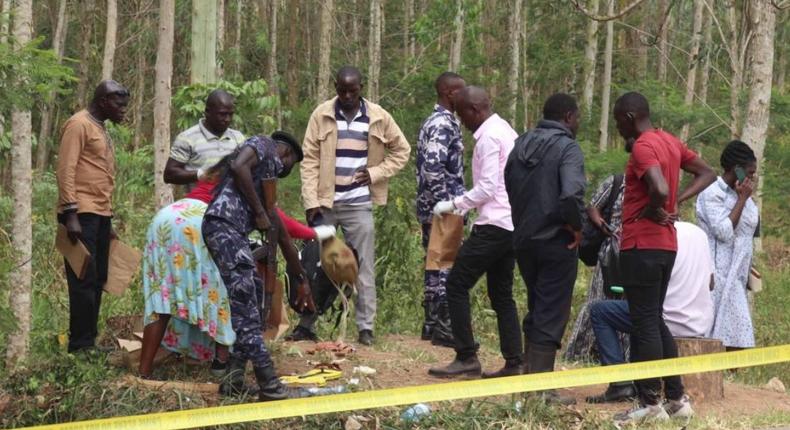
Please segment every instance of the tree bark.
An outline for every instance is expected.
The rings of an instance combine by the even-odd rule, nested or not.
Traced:
[[[169,155],[170,138],[171,84],[173,69],[174,22],[175,12],[175,0],[160,0],[160,11],[157,55],[155,69],[154,104],[154,130],[153,134],[154,154],[155,197],[158,209],[171,203],[173,198],[171,187],[164,183],[163,176],[164,168]]]
[[[601,108],[601,115],[599,129],[599,151],[607,151],[609,135],[608,137],[609,119],[610,114],[609,110],[611,87],[613,52],[614,30],[614,22],[610,20],[606,22],[606,36],[604,58],[604,70],[602,87]],[[608,14],[613,15],[615,0],[608,0]]]
[[[225,58],[224,54],[226,25],[225,24],[225,16],[226,0],[218,0],[217,11],[217,53],[218,51],[217,74],[218,78],[222,78],[224,74],[224,66]]]
[[[326,0],[322,2],[320,21],[319,60],[319,65],[317,85],[317,101],[321,102],[327,99],[329,95],[330,65],[333,31],[334,33],[334,0]],[[310,37],[310,31],[306,34]]]
[[[299,102],[299,80],[298,70],[299,66],[298,59],[300,56],[297,50],[297,26],[293,25],[288,25],[288,49],[286,74],[287,86],[287,105],[290,107],[296,106]],[[288,4],[290,21],[295,22],[299,20],[300,12],[300,2],[296,1],[289,1]]]
[[[448,68],[450,71],[457,72],[460,66],[464,32],[465,11],[464,6],[464,0],[457,0],[457,11],[454,23],[454,37],[451,44],[450,58]]]
[[[403,24],[403,70],[402,75],[405,76],[408,74],[409,62],[414,59],[413,45],[412,40],[412,32],[411,28],[414,15],[414,0],[406,0],[405,5],[405,14]]]
[[[711,14],[704,12],[705,16],[703,27],[704,27],[703,45],[704,52],[702,68],[700,74],[700,86],[699,97],[702,104],[706,104],[707,100],[709,85],[711,62],[712,33],[713,24]]]
[[[18,327],[7,336],[6,367],[13,370],[21,361],[25,360],[28,354],[31,323],[32,242],[32,133],[31,112],[12,108],[12,145],[11,150],[13,203],[14,207],[12,218],[12,243],[14,259],[9,275],[10,297],[9,304],[16,317]],[[14,12],[13,34],[15,41],[15,49],[19,49],[32,39],[32,0],[17,0]]]
[[[704,0],[694,0],[693,7],[693,17],[691,45],[688,56],[688,64],[686,80],[686,91],[684,99],[684,106],[689,109],[693,104],[696,87],[696,79],[698,70],[700,47],[702,39],[702,27]],[[690,130],[690,123],[686,122],[683,126],[680,135],[681,141],[685,142],[688,138]]]
[[[137,150],[140,146],[143,136],[143,131],[144,113],[143,109],[145,96],[145,79],[147,75],[147,62],[145,46],[141,44],[138,48],[137,57],[137,68],[134,97],[132,99],[132,109],[134,121],[134,133],[132,143],[133,150]],[[144,27],[148,28],[148,16],[144,18]]]
[[[216,57],[217,37],[217,1],[192,1],[191,46],[191,66],[190,83],[214,83],[217,79]]]
[[[520,50],[521,52],[520,38],[522,0],[514,0],[510,23],[509,34],[510,58],[510,72],[508,78],[508,98],[509,102],[508,111],[508,117],[513,125],[516,122],[518,95],[520,63]]]
[[[270,21],[270,53],[268,61],[268,74],[269,78],[268,82],[269,86],[270,94],[278,96],[278,101],[280,96],[279,85],[279,77],[277,68],[278,50],[277,41],[278,43],[278,18],[280,6],[280,0],[271,0]],[[282,126],[282,109],[279,100],[276,111],[277,128],[280,129]]]
[[[590,19],[587,24],[583,71],[583,77],[584,83],[582,95],[582,111],[588,120],[591,119],[595,84],[596,70],[596,60],[598,48],[598,32],[599,22],[595,20]],[[599,7],[599,0],[591,0],[590,5],[590,10],[597,15]]]
[[[367,94],[369,99],[375,103],[379,101],[379,84],[381,61],[381,45],[382,19],[381,0],[370,0],[370,14],[369,39],[369,58]]]
[[[102,65],[102,80],[107,80],[112,79],[114,68],[114,62],[116,46],[117,26],[117,0],[107,0],[107,19],[105,35],[105,40]]]
[[[530,97],[529,74],[529,64],[527,55],[528,41],[527,37],[529,24],[528,15],[528,8],[526,2],[522,11],[522,24],[520,30],[521,31],[522,51],[521,58],[522,56],[522,92],[523,118],[522,129],[525,130],[529,129],[529,103]]]
[[[94,28],[94,21],[93,17],[95,5],[94,0],[86,0],[82,5],[81,33],[80,37],[82,42],[80,50],[80,56],[78,70],[77,98],[78,108],[83,108],[87,106],[88,90],[88,85],[91,80],[90,76],[91,46],[92,36]]]
[[[42,107],[40,128],[36,151],[36,161],[35,166],[37,170],[41,171],[45,170],[48,164],[51,144],[50,140],[51,136],[53,110],[56,106],[56,96],[54,92],[50,92],[49,96]],[[58,17],[52,47],[58,58],[58,62],[61,63],[64,56],[65,48],[65,41],[68,27],[67,0],[59,0]],[[10,2],[10,0],[5,0],[5,2]]]
[[[740,105],[740,97],[743,86],[744,60],[745,58],[744,39],[738,27],[738,20],[735,2],[726,2],[727,18],[730,30],[730,40],[728,48],[732,73],[731,79],[730,100],[731,127],[732,138],[736,139],[740,137],[741,112]]]
[[[244,3],[243,0],[237,0],[236,10],[234,50],[235,57],[234,60],[235,73],[237,78],[241,78],[241,40],[243,16],[243,7]]]
[[[667,12],[671,5],[669,0],[661,0],[659,4],[662,16],[666,18],[661,27],[659,45],[659,58],[657,70],[657,77],[659,82],[666,85],[667,75],[667,69],[669,53],[669,29],[671,22],[671,11]]]
[[[353,64],[358,67],[360,65],[362,45],[360,39],[360,32],[359,23],[360,19],[357,17],[359,2],[358,0],[352,0],[352,9],[355,15],[352,17],[351,32],[351,36],[352,44],[353,42],[358,49],[353,49]]]
[[[774,43],[776,11],[770,0],[752,0],[750,10],[750,27],[754,36],[750,45],[751,49],[749,68],[751,83],[744,124],[741,139],[751,147],[755,153],[759,171],[762,166],[769,122],[770,112],[772,77],[774,62]],[[761,207],[763,179],[763,175],[758,175],[758,187],[754,197],[757,204]]]
[[[779,38],[778,36],[779,43],[777,52],[776,83],[777,90],[780,95],[784,95],[786,92],[786,74],[788,66],[787,61],[788,52],[787,43],[788,45],[787,36],[787,25],[785,24],[781,31]]]

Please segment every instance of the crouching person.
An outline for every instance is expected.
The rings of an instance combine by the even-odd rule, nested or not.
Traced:
[[[202,227],[204,240],[226,286],[230,303],[232,327],[236,334],[236,340],[230,357],[226,379],[220,387],[220,392],[226,395],[239,394],[244,391],[244,376],[247,360],[251,361],[259,388],[259,401],[280,400],[295,395],[279,381],[270,355],[264,343],[260,309],[263,301],[263,282],[255,269],[255,265],[248,241],[248,234],[255,230],[277,229],[281,248],[291,273],[298,273],[300,306],[314,309],[309,287],[301,265],[276,211],[265,212],[262,194],[262,184],[264,180],[286,177],[294,165],[303,159],[302,151],[294,139],[286,133],[277,132],[270,136],[256,136],[249,139],[238,148],[230,167],[229,174],[217,185],[214,198],[206,210]]]

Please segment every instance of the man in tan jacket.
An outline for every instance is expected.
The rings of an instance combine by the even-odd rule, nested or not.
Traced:
[[[357,283],[356,320],[359,331],[359,342],[370,346],[373,341],[373,329],[376,307],[373,204],[383,205],[387,202],[388,180],[404,167],[409,158],[410,148],[404,135],[389,113],[380,106],[362,98],[362,75],[356,67],[344,66],[339,69],[335,78],[336,97],[320,104],[311,114],[303,143],[304,159],[301,164],[302,196],[308,223],[312,226],[320,224],[340,225],[347,239],[359,254],[360,263],[359,278]],[[304,315],[288,340],[317,339],[312,329],[318,315]]]

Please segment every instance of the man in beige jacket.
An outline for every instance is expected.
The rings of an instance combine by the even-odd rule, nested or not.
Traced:
[[[362,75],[356,67],[344,66],[339,69],[335,78],[336,97],[320,104],[311,114],[303,143],[304,159],[301,164],[302,196],[308,223],[312,226],[320,224],[340,225],[347,239],[359,254],[360,263],[359,278],[357,283],[356,320],[359,331],[359,342],[365,345],[373,344],[373,329],[376,307],[373,204],[383,205],[387,202],[388,180],[404,167],[409,158],[410,148],[404,135],[389,113],[380,106],[362,98]],[[290,340],[316,340],[313,327],[318,315],[304,315],[296,329],[286,338]]]

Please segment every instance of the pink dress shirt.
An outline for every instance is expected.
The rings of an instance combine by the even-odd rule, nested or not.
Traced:
[[[453,200],[454,205],[465,212],[477,207],[478,216],[474,224],[479,225],[493,225],[509,231],[514,231],[511,215],[511,209],[504,181],[504,169],[509,155],[514,146],[514,142],[518,135],[506,121],[495,113],[484,121],[474,133],[476,143],[473,151],[472,166],[473,188],[462,195]]]

